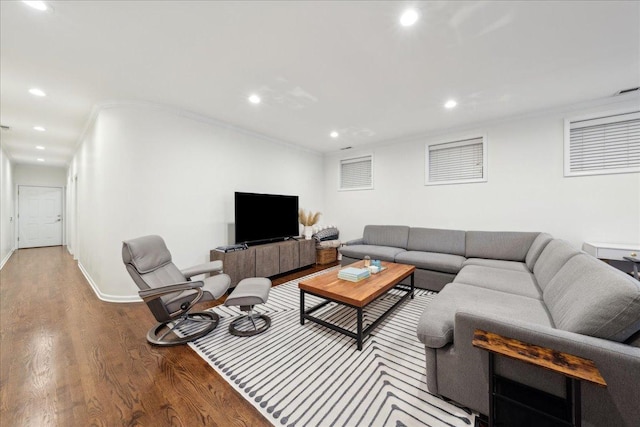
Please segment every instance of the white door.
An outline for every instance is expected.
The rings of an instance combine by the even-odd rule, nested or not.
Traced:
[[[19,191],[18,206],[19,235],[18,248],[24,248],[62,245],[62,188],[56,187],[41,187],[19,186],[18,193]]]

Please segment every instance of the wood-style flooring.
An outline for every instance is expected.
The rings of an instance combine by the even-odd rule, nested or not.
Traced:
[[[0,272],[0,426],[228,426],[269,426],[269,422],[188,346],[161,348],[148,344],[144,336],[155,320],[144,303],[107,303],[98,299],[64,246],[17,250]],[[336,263],[305,269],[273,280],[274,285],[335,265]],[[199,304],[204,309],[217,303]]]

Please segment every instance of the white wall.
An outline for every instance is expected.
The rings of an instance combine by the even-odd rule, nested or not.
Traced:
[[[299,195],[301,208],[321,210],[323,203],[322,196],[323,164],[321,155],[301,150],[226,127],[206,118],[160,106],[118,103],[98,108],[69,169],[68,183],[77,175],[78,231],[74,251],[82,268],[100,298],[113,301],[128,301],[137,297],[137,289],[126,271],[121,259],[121,241],[147,234],[163,235],[177,266],[184,267],[208,261],[210,249],[229,243],[228,228],[234,217],[234,191],[243,191]],[[258,221],[269,221],[269,212],[255,213]]]
[[[234,129],[202,117],[161,106],[119,103],[101,106],[96,112],[67,173],[68,243],[99,297],[111,301],[132,301],[138,292],[122,265],[120,250],[122,240],[153,233],[163,235],[178,266],[187,266],[207,261],[210,248],[230,242],[229,224],[233,222],[233,191],[244,191],[300,195],[300,207],[323,212],[322,222],[338,225],[343,240],[360,237],[364,224],[393,224],[473,230],[525,230],[546,231],[579,247],[584,240],[619,242],[640,242],[640,173],[567,178],[563,177],[563,119],[595,111],[636,106],[635,101],[573,109],[504,120],[493,124],[380,144],[366,150],[351,150],[322,156]],[[488,183],[424,187],[424,143],[478,133],[488,135]],[[339,159],[364,153],[374,153],[375,190],[337,192]],[[71,184],[77,177],[77,194]]]
[[[0,143],[0,269],[2,268],[13,252],[14,248],[14,189],[12,165]]]
[[[640,242],[640,173],[564,178],[563,173],[563,118],[599,111],[638,106],[637,97],[635,101],[578,109],[574,108],[548,114],[510,119],[485,126],[411,139],[403,142],[392,142],[367,150],[351,150],[327,156],[325,160],[325,211],[340,228],[342,241],[360,237],[365,224],[391,224],[469,230],[514,230],[545,231],[580,248],[583,241]],[[486,134],[488,138],[488,182],[456,185],[424,186],[425,143],[470,134]],[[338,192],[339,160],[360,153],[374,153],[374,190]]]
[[[66,189],[65,198],[65,214],[66,222],[65,239],[68,251],[77,261],[77,253],[76,249],[77,241],[76,242],[77,236],[76,205],[76,177],[74,176],[71,167],[67,171]]]
[[[17,186],[23,185],[32,186],[66,187],[66,180],[67,172],[66,168],[24,164],[16,164],[14,167],[14,181]]]

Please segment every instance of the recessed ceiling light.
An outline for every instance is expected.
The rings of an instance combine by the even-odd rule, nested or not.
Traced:
[[[23,0],[23,3],[33,8],[41,11],[45,11],[49,9],[48,5],[43,1],[29,1]]]
[[[330,134],[331,137],[333,138],[337,138],[339,135],[340,134],[336,131],[332,131]]]
[[[36,146],[35,148],[39,150],[45,150],[45,147],[43,146]]]
[[[43,97],[46,96],[46,93],[40,89],[38,88],[31,88],[30,90],[29,88],[29,93],[35,96]]]
[[[448,100],[444,105],[444,107],[448,109],[452,109],[452,108],[456,107],[457,103],[455,100]]]
[[[43,132],[47,130],[44,127],[40,126],[34,126],[33,129],[37,131]]]
[[[415,10],[411,9],[408,9],[401,15],[400,20],[401,25],[406,27],[414,25],[418,19],[418,14]]]
[[[42,158],[37,158],[37,161],[39,162],[43,162],[46,161]]]
[[[258,95],[254,94],[253,94],[248,98],[249,102],[250,102],[254,104],[259,104],[261,101],[261,99]]]

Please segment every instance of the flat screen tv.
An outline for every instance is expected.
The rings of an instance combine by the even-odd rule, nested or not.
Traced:
[[[280,240],[299,235],[298,204],[298,196],[235,192],[235,240],[237,244],[243,243],[250,244]]]

